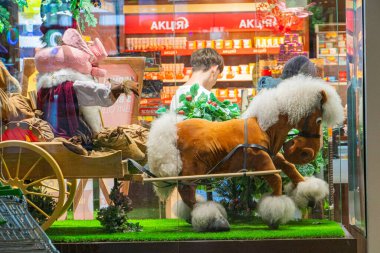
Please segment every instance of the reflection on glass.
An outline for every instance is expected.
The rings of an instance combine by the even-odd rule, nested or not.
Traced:
[[[363,46],[363,12],[362,1],[347,1],[347,31],[348,35],[347,39],[348,45],[347,49],[350,61],[348,66],[349,74],[348,104],[348,116],[349,148],[348,150],[350,159],[349,160],[349,223],[363,230],[364,235],[366,230],[365,219],[365,199],[364,168],[365,155],[364,151],[365,141],[364,131],[365,127],[364,122],[364,110],[363,103],[364,99],[363,74],[363,55],[364,51]]]

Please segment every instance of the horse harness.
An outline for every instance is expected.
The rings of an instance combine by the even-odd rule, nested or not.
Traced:
[[[268,153],[272,160],[274,160],[273,159],[275,155],[267,148],[261,145],[257,144],[249,144],[248,141],[248,124],[247,119],[244,119],[244,144],[239,144],[233,149],[221,160],[205,174],[209,174],[219,168],[227,162],[238,150],[243,149],[243,167],[242,172],[247,172],[247,161],[248,155],[247,150],[251,148],[262,150],[267,153]],[[148,165],[142,166],[138,163],[132,159],[128,159],[138,170],[142,172],[147,174],[150,177],[156,178],[159,176],[157,176],[150,171]],[[194,185],[195,182],[200,180],[198,179],[194,181],[189,183],[183,182],[179,182],[179,184],[186,185]],[[177,183],[163,182],[167,184],[167,185],[163,187],[168,187],[173,185]]]

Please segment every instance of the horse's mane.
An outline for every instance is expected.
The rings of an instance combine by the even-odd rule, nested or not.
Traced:
[[[343,108],[341,104],[341,100],[335,89],[322,80],[302,75],[298,75],[283,81],[275,88],[262,90],[252,101],[245,112],[243,113],[242,118],[256,117],[261,128],[265,131],[279,120],[279,115],[287,115],[290,124],[295,124],[304,117],[320,106],[320,102],[322,98],[321,91],[323,90],[327,96],[327,100],[323,105],[323,114],[322,118],[323,122],[330,126],[337,124],[342,123],[344,115]]]

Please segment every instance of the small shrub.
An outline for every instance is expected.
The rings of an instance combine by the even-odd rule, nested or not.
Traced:
[[[98,212],[97,218],[106,231],[111,233],[118,232],[138,232],[142,231],[142,226],[139,225],[139,223],[132,223],[128,221],[127,213],[132,210],[132,203],[131,199],[120,191],[121,184],[117,183],[112,189],[110,195],[111,202],[110,206],[105,208],[101,208]]]

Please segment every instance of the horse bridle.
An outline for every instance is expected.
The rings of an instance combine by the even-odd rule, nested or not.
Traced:
[[[305,120],[303,126],[302,130],[298,133],[292,134],[288,134],[288,137],[294,137],[299,136],[307,138],[318,138],[318,140],[321,136],[318,132],[318,134],[311,133],[307,131],[307,127],[309,122],[310,116],[311,115],[308,115]]]

